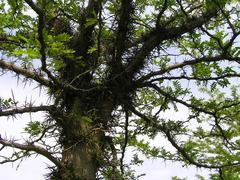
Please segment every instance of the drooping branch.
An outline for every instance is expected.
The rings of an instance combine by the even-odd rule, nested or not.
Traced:
[[[56,107],[52,105],[48,106],[40,105],[42,106],[38,106],[32,107],[34,106],[20,108],[16,108],[8,110],[0,111],[0,117],[3,116],[15,116],[17,114],[30,113],[42,111],[46,111],[50,112],[54,110],[55,108]]]
[[[52,155],[52,154],[43,148],[41,147],[30,143],[24,144],[17,143],[15,142],[2,139],[0,139],[0,144],[4,145],[3,146],[15,148],[22,150],[28,151],[32,151],[45,157],[55,164],[56,166],[60,167],[62,166],[59,160],[53,156]]]
[[[42,85],[46,86],[47,87],[52,87],[53,85],[50,81],[44,78],[43,76],[36,72],[31,71],[27,69],[22,68],[11,63],[9,63],[1,59],[0,62],[0,68],[5,69],[3,70],[8,70],[12,72],[14,72],[18,75],[21,75],[25,77],[26,78],[32,79],[41,84]]]
[[[230,141],[226,134],[224,130],[221,126],[220,123],[220,119],[217,115],[217,112],[214,117],[214,120],[216,128],[218,129],[223,139],[226,143],[231,146],[232,149],[239,149],[238,146],[231,142]],[[229,147],[226,145],[225,145],[227,149]]]

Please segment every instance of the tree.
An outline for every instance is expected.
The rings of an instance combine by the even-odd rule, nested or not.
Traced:
[[[131,163],[127,165],[124,159],[126,148],[131,147],[147,157],[162,158],[166,160],[178,161],[201,168],[214,169],[211,179],[237,179],[240,175],[240,163],[239,156],[240,144],[239,137],[240,120],[238,86],[240,54],[239,42],[240,26],[238,19],[240,15],[238,2],[233,0],[201,0],[197,1],[191,0],[111,0],[36,0],[1,0],[0,28],[1,54],[0,67],[3,73],[11,72],[23,81],[32,81],[47,92],[51,100],[48,104],[37,106],[30,102],[22,106],[12,98],[6,99],[0,98],[0,116],[15,117],[19,114],[43,111],[48,115],[44,121],[30,121],[24,130],[29,134],[29,139],[24,142],[2,136],[0,142],[3,148],[8,147],[18,149],[11,157],[3,157],[2,163],[12,162],[36,154],[42,155],[54,163],[48,178],[62,180],[124,179],[138,179],[129,166],[143,162],[137,154],[133,154]],[[189,109],[189,118],[174,120],[161,117],[162,113],[172,109],[178,111],[181,104]],[[164,146],[154,147],[147,143],[158,135],[166,138],[177,151],[168,151]],[[56,138],[55,143],[47,144],[49,138]]]

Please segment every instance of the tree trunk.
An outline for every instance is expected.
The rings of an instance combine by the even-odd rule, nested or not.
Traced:
[[[98,104],[92,104],[92,107],[81,102],[77,97],[74,101],[75,101],[69,109],[69,118],[65,119],[62,126],[63,126],[62,138],[63,152],[62,163],[64,164],[64,168],[58,172],[60,173],[59,177],[63,180],[95,180],[99,165],[102,158],[104,143],[105,136],[103,126],[103,124],[109,121],[111,113],[113,109],[113,105],[112,100],[106,99],[102,101]],[[93,112],[94,109],[94,115],[90,115],[89,112]]]
[[[65,148],[64,150],[63,157],[63,161],[66,166],[66,169],[62,172],[62,176],[61,174],[63,180],[95,180],[96,178],[97,169],[98,167],[96,158],[97,156],[94,148],[92,148],[86,143],[78,143],[80,144],[73,145]]]

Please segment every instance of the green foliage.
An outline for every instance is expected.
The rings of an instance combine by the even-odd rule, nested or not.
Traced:
[[[171,180],[188,180],[185,178],[179,178],[175,176],[171,178],[173,179]]]
[[[32,136],[37,136],[42,132],[43,128],[41,122],[37,121],[32,121],[27,124],[27,127],[24,128],[24,130],[25,132],[30,134]]]
[[[14,106],[14,102],[11,98],[5,99],[0,98],[0,111],[2,111],[2,110],[10,108],[13,104]]]
[[[137,176],[131,166],[143,164],[144,157],[183,162],[184,166],[192,165],[213,169],[210,179],[239,179],[240,145],[240,132],[239,63],[240,49],[239,45],[240,27],[240,3],[235,0],[156,0],[146,1],[142,0],[128,1],[113,0],[109,1],[60,0],[50,1],[40,0],[31,2],[20,0],[1,0],[0,5],[0,48],[1,54],[0,67],[4,72],[9,71],[26,80],[32,80],[37,82],[39,86],[51,92],[53,105],[43,110],[48,112],[51,117],[43,121],[30,121],[23,131],[29,134],[31,139],[36,139],[44,133],[48,134],[50,138],[56,138],[59,146],[51,147],[41,142],[46,149],[62,151],[64,159],[65,151],[80,147],[91,146],[89,154],[99,170],[99,175],[106,179],[112,179],[116,173],[115,179],[138,179],[141,175]],[[28,110],[27,103],[22,107],[18,107],[13,99],[0,99],[0,110],[8,115],[38,110]],[[129,165],[125,164],[124,153],[133,150]],[[153,141],[160,137],[169,143],[174,150],[163,144]],[[66,174],[75,179],[75,167],[71,166]],[[181,112],[186,109],[188,113],[185,118]],[[57,168],[55,179],[61,177]],[[49,124],[55,127],[53,135]],[[197,178],[202,180],[205,178],[197,174]],[[182,180],[174,176],[172,180]]]

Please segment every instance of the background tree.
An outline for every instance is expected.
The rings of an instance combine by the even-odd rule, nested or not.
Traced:
[[[51,99],[49,104],[37,106],[31,103],[21,105],[12,98],[0,100],[0,116],[14,116],[23,113],[46,112],[47,118],[43,121],[31,121],[24,130],[29,134],[29,139],[24,142],[2,136],[0,142],[3,148],[7,147],[19,149],[9,157],[2,157],[2,163],[12,162],[36,154],[43,155],[55,164],[47,178],[69,180],[118,179],[138,179],[131,170],[131,165],[142,163],[137,154],[133,154],[133,158],[130,164],[126,164],[124,158],[127,147],[132,147],[148,157],[154,157],[183,162],[187,165],[195,165],[196,167],[214,169],[216,173],[212,175],[211,179],[235,179],[240,176],[239,155],[240,145],[239,136],[240,120],[238,86],[240,52],[238,40],[240,32],[239,15],[239,2],[232,0],[151,0],[147,1],[141,0],[63,0],[1,0],[0,28],[1,54],[0,67],[3,73],[10,71],[23,81],[33,81],[46,91]],[[177,112],[180,104],[189,109],[189,118],[176,120],[162,118],[162,113],[173,107]],[[177,151],[168,151],[164,146],[152,147],[147,143],[158,135],[166,138]],[[55,143],[48,143],[51,138],[56,139]]]

